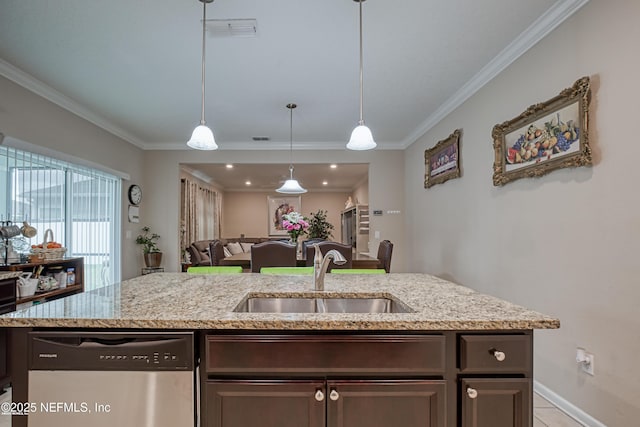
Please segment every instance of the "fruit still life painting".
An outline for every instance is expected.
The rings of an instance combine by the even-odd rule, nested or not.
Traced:
[[[493,186],[500,186],[519,178],[540,177],[557,169],[593,165],[588,131],[589,115],[589,106],[591,98],[590,78],[586,76],[577,80],[572,87],[564,89],[556,96],[545,102],[532,105],[519,115],[511,120],[495,125],[492,131],[494,154]]]
[[[506,170],[509,171],[528,164],[537,163],[574,152],[579,150],[580,129],[578,123],[577,111],[573,112],[564,109],[552,115],[551,119],[538,124],[534,123],[525,128],[511,134],[509,140],[515,134],[517,138],[513,144],[507,146],[506,157]],[[563,121],[563,116],[568,117]],[[573,104],[569,109],[577,105]]]

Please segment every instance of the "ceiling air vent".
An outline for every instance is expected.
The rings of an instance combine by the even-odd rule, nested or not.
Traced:
[[[211,19],[206,21],[206,27],[209,34],[213,37],[256,37],[257,31],[257,20],[249,18],[247,19]]]
[[[268,141],[271,139],[267,136],[256,136],[252,137],[253,141]]]

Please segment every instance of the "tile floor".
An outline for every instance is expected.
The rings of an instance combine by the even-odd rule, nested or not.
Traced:
[[[582,424],[578,422],[566,415],[549,402],[537,394],[534,394],[534,418],[533,427],[582,427]],[[11,427],[11,421],[9,416],[0,415],[0,427]],[[10,391],[1,395],[0,396],[0,402],[10,401]]]
[[[533,427],[580,427],[584,425],[582,424],[567,415],[561,411],[551,403],[539,395],[534,392],[534,414]]]

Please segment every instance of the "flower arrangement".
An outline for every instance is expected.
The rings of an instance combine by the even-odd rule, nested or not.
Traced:
[[[287,214],[283,215],[284,221],[283,219],[282,225],[289,235],[292,242],[297,242],[299,236],[304,235],[309,227],[309,223],[305,217],[299,213],[294,211]]]

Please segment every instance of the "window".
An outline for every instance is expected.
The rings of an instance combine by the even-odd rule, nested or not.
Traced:
[[[42,243],[46,230],[51,229],[55,240],[67,248],[66,257],[84,257],[85,271],[85,290],[95,289],[120,280],[120,214],[120,181],[117,177],[101,171],[12,148],[0,147],[0,219],[20,225],[23,221],[27,221],[39,231],[31,240],[21,236],[2,242],[0,254],[4,257],[7,253],[7,246],[12,255],[27,254],[32,244]]]

